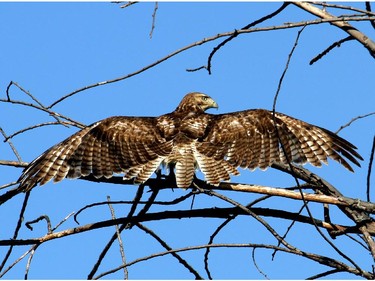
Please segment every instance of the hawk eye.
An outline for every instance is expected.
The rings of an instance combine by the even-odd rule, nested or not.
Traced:
[[[208,97],[206,96],[204,96],[202,97],[203,101],[207,101]]]

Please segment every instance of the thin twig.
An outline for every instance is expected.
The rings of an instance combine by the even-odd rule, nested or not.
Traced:
[[[51,234],[52,232],[51,222],[48,216],[46,215],[42,215],[37,218],[31,221],[26,222],[25,225],[26,227],[32,231],[33,229],[34,228],[30,225],[37,223],[42,220],[45,220],[47,224],[47,234]]]
[[[0,272],[0,278],[4,277],[7,272],[8,272],[17,264],[22,260],[29,254],[36,249],[39,245],[40,244],[35,244],[37,245],[33,245],[32,247],[19,257],[10,265],[4,271]]]
[[[52,233],[54,231],[59,227],[65,222],[72,216],[74,215],[74,212],[73,212],[69,214],[59,222],[56,226],[51,229]]]
[[[375,14],[373,13],[372,12],[371,3],[368,1],[366,1],[365,4],[366,11],[372,14]],[[370,20],[371,27],[372,26],[375,30],[375,20]]]
[[[117,238],[119,244],[119,248],[121,256],[122,262],[124,264],[126,264],[126,259],[123,242],[122,241],[120,230],[118,225],[115,225]],[[114,208],[113,208],[111,203],[110,202],[110,196],[107,196],[108,206],[110,209],[112,219],[116,219]],[[128,280],[128,271],[127,267],[124,267],[124,280]]]
[[[355,39],[350,35],[350,36],[344,38],[332,44],[322,52],[320,53],[312,59],[309,63],[310,66],[322,58],[326,55],[332,50],[337,47],[340,47],[342,43],[353,40]]]
[[[42,216],[32,222],[25,223],[28,228],[30,228],[30,224],[38,221],[42,219],[44,219],[47,221],[48,229],[48,234],[52,233],[54,231],[71,217],[74,213],[70,213],[61,221],[54,227],[51,226],[51,223],[49,217],[44,215],[45,216]],[[37,244],[33,246],[27,253],[30,253],[30,255],[27,262],[26,267],[24,279],[26,280],[28,279],[28,275],[33,257],[34,257],[36,250],[39,246],[41,244]],[[24,254],[22,258],[25,256]]]
[[[100,265],[107,253],[118,236],[118,233],[121,233],[124,229],[128,229],[132,226],[129,222],[131,219],[142,196],[144,188],[144,184],[141,184],[138,189],[134,199],[133,201],[134,201],[129,212],[127,216],[126,223],[122,223],[118,230],[114,233],[103,249],[93,267],[89,273],[87,279],[92,279],[92,278],[98,269]],[[112,221],[117,221],[117,219],[112,219]]]
[[[216,46],[208,56],[207,67],[205,67],[207,70],[210,75],[212,73],[211,69],[212,59],[216,52],[221,48],[240,34],[236,29],[231,36],[226,39]],[[246,30],[263,22],[267,20],[272,18],[283,11],[289,4],[288,2],[284,2],[278,9],[271,13],[257,20],[256,20],[249,24],[240,29],[242,30]],[[201,68],[197,68],[197,70],[199,69]]]
[[[335,268],[341,271],[349,272],[354,274],[360,276],[370,279],[374,278],[374,275],[370,272],[362,272],[339,261],[325,256],[314,254],[306,252],[300,252],[285,248],[278,247],[273,245],[257,244],[250,243],[246,244],[227,244],[217,244],[207,245],[193,246],[161,252],[137,259],[127,264],[128,267],[137,263],[173,253],[203,249],[208,247],[213,248],[245,248],[243,247],[250,248],[277,249],[283,252],[298,255],[322,264],[327,266]],[[113,273],[121,269],[125,265],[121,265],[113,269],[94,277],[94,279],[99,279],[105,276]]]
[[[30,192],[26,192],[25,197],[23,201],[22,207],[20,213],[18,220],[13,236],[12,240],[16,240],[18,236],[18,234],[21,228],[25,211],[28,203],[29,195],[30,197]],[[4,258],[1,264],[0,265],[0,272],[2,271],[7,261],[11,254],[13,249],[13,245],[11,245],[4,257]]]
[[[252,260],[255,267],[258,271],[265,279],[270,280],[270,279],[267,275],[267,274],[262,271],[258,265],[255,258],[255,252],[257,248],[258,247],[253,247],[252,252]],[[274,253],[278,252],[277,251],[277,249],[274,249]]]
[[[86,127],[85,125],[68,117],[55,112],[50,110],[49,108],[41,107],[32,103],[24,102],[26,101],[12,100],[9,101],[5,99],[0,99],[0,102],[7,103],[9,103],[21,105],[37,109],[38,110],[43,111],[55,117],[59,117],[68,121],[75,124],[77,127],[82,128]]]
[[[125,4],[120,6],[120,8],[123,8],[124,9],[133,5],[134,4],[136,4],[140,2],[138,1],[129,1]]]
[[[161,206],[175,205],[191,197],[194,193],[195,192],[189,192],[189,193],[178,198],[174,199],[171,201],[154,201],[153,205],[163,205]],[[108,204],[107,200],[102,202],[98,202],[86,205],[76,212],[74,216],[74,221],[78,224],[79,224],[78,219],[78,215],[85,210],[94,207],[103,205],[107,205]],[[132,204],[134,203],[133,199],[132,201],[113,201],[109,202],[113,205],[116,204]],[[146,204],[149,202],[147,201],[139,201],[138,204]]]
[[[226,226],[234,219],[236,218],[238,214],[230,214],[226,220],[219,225],[216,229],[211,235],[209,240],[208,245],[213,244],[213,242],[215,238],[220,232]],[[210,252],[210,248],[207,248],[205,252],[204,257],[205,270],[210,280],[212,280],[212,277],[209,269],[208,258]],[[250,208],[256,204],[265,200],[272,197],[272,195],[266,195],[252,201],[252,202],[246,205],[246,208]]]
[[[194,195],[194,192],[190,192],[187,194],[177,198],[170,201],[154,201],[153,204],[154,205],[168,206],[169,205],[175,205],[179,203],[184,201]],[[94,207],[103,205],[107,205],[108,204],[107,200],[102,202],[98,202],[86,205],[77,211],[74,216],[74,221],[78,224],[79,224],[78,219],[78,215],[85,210]],[[134,204],[133,200],[129,201],[113,201],[109,202],[113,205],[116,204]],[[147,201],[139,201],[138,204],[146,204],[149,202]]]
[[[276,104],[279,93],[281,88],[282,82],[288,69],[290,61],[294,52],[295,48],[297,47],[300,35],[305,27],[304,27],[298,32],[293,48],[289,54],[287,62],[283,72],[279,81],[277,91],[274,98],[273,109],[273,121],[275,125],[276,133],[280,143],[281,143],[281,147],[284,155],[287,161],[289,167],[298,187],[300,186],[298,178],[295,174],[293,165],[291,163],[291,158],[290,160],[288,154],[285,149],[278,131],[275,114],[276,108]],[[360,271],[363,270],[351,258],[342,251],[331,241],[326,236],[315,223],[313,216],[309,207],[308,206],[301,188],[300,190],[302,200],[304,204],[303,208],[304,207],[312,221],[313,224],[320,235],[338,254],[348,261]],[[279,241],[283,241],[281,238]]]
[[[8,141],[8,143],[12,150],[19,162],[22,162],[22,159],[17,150],[13,144],[8,138],[8,137],[5,133],[3,129],[0,126],[0,131],[4,138],[7,143]]]
[[[293,170],[293,165],[291,164],[291,160],[286,150],[279,131],[276,120],[276,106],[277,102],[285,76],[289,68],[290,62],[295,50],[298,45],[300,37],[302,33],[306,26],[303,26],[298,32],[293,46],[291,50],[288,55],[287,61],[284,68],[279,80],[276,92],[274,97],[272,111],[272,116],[275,130],[278,141],[280,143],[283,154],[287,162],[289,167],[292,172],[292,175],[300,192],[303,205],[299,212],[300,213],[305,207],[313,221],[313,218],[308,209],[307,202],[302,191],[298,178],[294,175]],[[289,226],[286,232],[282,238],[285,239],[291,228],[295,224],[292,222]],[[277,252],[276,251],[272,255],[272,260]],[[279,246],[281,240],[278,240],[278,246]]]
[[[158,2],[155,2],[154,9],[152,16],[152,22],[151,29],[149,35],[150,39],[152,39],[153,34],[155,27],[156,18],[156,14],[158,9]]]
[[[240,209],[254,218],[259,222],[275,237],[277,241],[280,241],[286,248],[296,250],[297,252],[297,249],[291,245],[276,232],[267,222],[249,208],[246,207],[232,199],[221,194],[213,191],[212,190],[207,192],[207,194],[211,196],[214,196],[235,206]]]
[[[83,128],[75,123],[77,122],[64,121],[60,121],[58,122],[46,122],[38,124],[31,126],[28,127],[18,131],[6,137],[4,141],[7,141],[22,133],[38,128],[46,126],[57,125],[63,125],[67,127],[70,125],[77,127],[81,129]]]
[[[30,268],[32,260],[39,245],[36,245],[31,249],[29,257],[27,261],[25,272],[24,279],[26,280],[28,279],[28,275]]]
[[[342,270],[336,269],[332,269],[334,270],[329,270],[306,278],[306,280],[316,280],[322,277],[324,277],[340,272],[342,272]]]
[[[358,116],[353,118],[347,123],[341,126],[340,127],[335,133],[336,134],[337,134],[342,130],[345,128],[349,127],[352,123],[360,119],[365,118],[370,116],[375,115],[375,112],[372,112],[370,113]]]
[[[136,223],[135,225],[142,230],[151,236],[164,248],[168,251],[171,251],[172,249],[170,246],[153,231],[142,224],[140,223]],[[196,281],[197,280],[203,280],[203,279],[197,271],[184,259],[178,254],[174,252],[175,253],[171,253],[173,257],[174,257],[186,268],[194,275]]]
[[[218,39],[224,37],[232,36],[235,34],[244,34],[258,32],[278,30],[288,29],[306,26],[310,25],[314,25],[328,23],[332,23],[340,21],[364,21],[375,20],[375,17],[359,16],[360,17],[338,18],[318,19],[293,23],[287,23],[283,25],[277,26],[273,26],[247,29],[243,30],[238,30],[217,34],[213,36],[205,38],[185,46],[140,69],[133,72],[120,77],[109,80],[104,81],[85,86],[67,94],[57,100],[47,107],[49,109],[68,98],[79,93],[92,88],[105,85],[128,79],[158,65],[163,62],[187,50],[204,44]]]
[[[11,101],[10,95],[9,91],[11,86],[14,85],[18,88],[24,93],[28,96],[41,107],[44,107],[42,103],[37,99],[28,91],[26,90],[17,83],[18,82],[11,81],[7,87],[6,93],[8,101]]]
[[[10,182],[1,186],[0,185],[0,190],[3,189],[7,188],[11,186],[17,185],[18,183],[14,181],[12,182]]]
[[[366,183],[366,193],[367,201],[370,202],[371,202],[370,194],[371,184],[370,182],[372,169],[373,162],[375,150],[375,136],[374,134],[372,146],[370,154],[369,164],[368,169]]]
[[[375,15],[375,13],[371,12],[371,10],[365,10],[350,6],[335,4],[333,4],[325,2],[314,2],[314,4],[323,6],[324,7],[334,8],[338,9],[342,9],[346,10],[353,11],[364,14],[372,16]]]
[[[231,216],[228,218],[223,222],[219,225],[210,237],[208,244],[208,245],[212,245],[214,239],[218,234],[229,222],[233,220],[236,216]],[[209,262],[208,264],[209,259],[208,257],[210,252],[210,248],[208,247],[207,246],[204,257],[205,270],[209,279],[211,280],[213,279],[211,273],[209,269]]]
[[[292,228],[297,221],[295,220],[294,220],[288,225],[287,229],[283,235],[282,238],[285,239]],[[305,208],[307,204],[307,202],[304,204],[303,204],[299,211],[297,213],[299,216]],[[274,260],[277,252],[276,249],[272,254],[272,260]],[[280,246],[280,242],[278,242],[277,246]]]
[[[45,109],[47,108],[35,97],[28,91],[26,90],[17,83],[18,82],[11,81],[7,88],[6,93],[9,102],[13,101],[12,100],[10,97],[10,95],[9,91],[11,86],[14,85],[18,88],[24,93],[28,96],[35,102],[36,102],[39,107]],[[57,120],[56,121],[60,123],[61,122],[58,116],[56,115],[52,115],[53,118]]]
[[[283,81],[289,67],[290,62],[295,50],[298,45],[299,39],[302,33],[306,26],[303,26],[298,32],[293,46],[291,50],[288,55],[287,61],[285,65],[284,69],[279,79],[278,86],[276,92],[274,96],[273,103],[273,114],[274,122],[277,132],[277,129],[275,119],[276,106],[278,97],[280,92]]]

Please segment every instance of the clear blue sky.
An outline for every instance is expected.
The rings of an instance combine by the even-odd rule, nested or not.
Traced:
[[[169,3],[161,2],[157,11],[155,29],[150,40],[154,3],[141,3],[122,10],[114,3],[0,3],[0,93],[4,99],[6,88],[10,81],[17,82],[46,105],[75,90],[91,84],[116,78],[138,70],[178,49],[208,37],[240,28],[279,7],[282,3]],[[205,92],[215,99],[221,107],[212,113],[222,113],[253,108],[271,109],[278,82],[299,29],[241,35],[221,49],[213,58],[212,75],[203,70],[191,73],[185,70],[206,64],[209,53],[223,39],[190,49],[141,74],[123,81],[81,92],[56,106],[53,110],[86,124],[114,115],[141,116],[157,116],[173,110],[185,93],[193,91]],[[344,44],[311,67],[309,61],[333,42],[348,35],[327,24],[307,27],[302,34],[284,81],[276,110],[334,131],[354,117],[375,111],[374,79],[375,64],[365,48],[353,41]],[[107,228],[46,243],[39,248],[32,262],[29,278],[49,279],[85,278],[115,228]],[[42,214],[48,214],[54,226],[70,213],[87,204],[106,200],[107,194],[114,200],[132,200],[137,187],[127,186],[123,187],[67,180],[57,184],[49,184],[33,190],[24,221],[32,220]],[[358,146],[358,151],[364,158],[362,168],[356,168],[354,175],[332,161],[321,169],[311,169],[336,186],[347,196],[365,199],[365,183],[372,138],[374,133],[374,117],[358,121],[339,134]],[[146,225],[151,228],[174,248],[205,244],[221,221],[212,219],[193,219],[177,221],[155,222]],[[214,279],[238,278],[247,279],[262,278],[252,263],[250,249],[211,250],[211,268]],[[256,255],[258,266],[273,279],[294,278],[303,279],[326,268],[299,258],[278,253],[275,260],[271,261],[271,251],[257,250]],[[13,141],[23,160],[29,162],[49,147],[75,132],[76,128],[49,126],[16,137]],[[226,227],[215,242],[220,243],[277,243],[261,225],[250,218],[240,218]],[[129,267],[131,279],[164,278],[186,279],[194,277],[171,257],[167,256]],[[55,120],[46,114],[19,106],[0,103],[0,125],[8,135],[30,125]],[[163,250],[158,244],[145,234],[135,228],[124,233],[123,238],[128,261]],[[322,254],[330,255],[334,253],[312,227],[296,224],[287,239],[304,250],[313,252],[320,248]],[[270,169],[265,172],[241,171],[241,175],[231,181],[273,186],[294,186],[294,179]],[[22,200],[21,195],[0,208],[1,216],[0,239],[6,239],[12,236]],[[369,271],[372,259],[357,246],[340,237],[336,243]],[[294,7],[290,7],[280,15],[261,26],[268,26],[314,18]],[[110,210],[105,206],[88,210],[78,218],[82,224],[110,218]],[[289,200],[271,199],[258,206],[298,211],[302,203]],[[114,245],[99,272],[115,267],[121,263],[118,247]],[[1,185],[17,179],[21,173],[20,169],[0,167]],[[203,251],[181,254],[203,274]],[[230,205],[203,195],[196,198],[194,208]],[[46,230],[41,222],[32,232],[23,228],[19,237],[26,238],[43,236]],[[167,190],[161,192],[159,200],[175,199],[187,192],[182,190]],[[4,277],[11,279],[23,277],[26,259]],[[16,160],[8,145],[3,143],[0,148],[1,160]],[[255,199],[258,195],[228,194],[245,205]],[[270,219],[270,223],[282,234],[288,223]],[[11,94],[14,99],[31,101],[15,88],[11,88]],[[375,37],[370,24],[356,24],[371,37]],[[127,215],[128,207],[116,206],[117,217]],[[29,248],[16,248],[11,262]],[[316,216],[322,217],[322,207],[311,204]],[[74,227],[75,223],[71,219],[59,229]],[[337,223],[349,223],[344,217],[337,215]],[[345,274],[332,276],[336,278],[354,278]],[[175,208],[189,209],[188,203]],[[121,272],[109,277],[122,278]],[[1,258],[6,251],[0,248]]]

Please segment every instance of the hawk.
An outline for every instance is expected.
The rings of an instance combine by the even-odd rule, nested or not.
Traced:
[[[257,168],[264,170],[275,162],[304,164],[308,162],[320,168],[322,162],[327,164],[327,158],[332,158],[349,170],[354,171],[348,162],[360,166],[358,160],[364,160],[357,152],[354,145],[330,131],[283,114],[261,109],[254,109],[216,115],[205,113],[207,109],[219,107],[209,95],[195,92],[187,94],[173,112],[157,117],[138,117],[116,116],[99,121],[79,131],[46,151],[28,165],[19,179],[20,189],[26,192],[38,184],[42,185],[51,180],[58,182],[66,178],[76,178],[92,175],[96,178],[109,178],[116,174],[123,174],[123,179],[134,179],[134,183],[144,183],[162,165],[168,165],[174,171],[177,187],[188,188],[192,183],[197,167],[204,175],[207,183],[217,186],[222,181],[230,181],[230,176],[239,174],[237,167],[253,170]]]

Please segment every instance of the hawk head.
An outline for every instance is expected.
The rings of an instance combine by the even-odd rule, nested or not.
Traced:
[[[205,94],[197,92],[191,92],[193,93],[188,93],[182,100],[176,109],[176,111],[181,112],[191,112],[202,113],[206,110],[210,108],[218,108],[218,104],[209,96]]]

